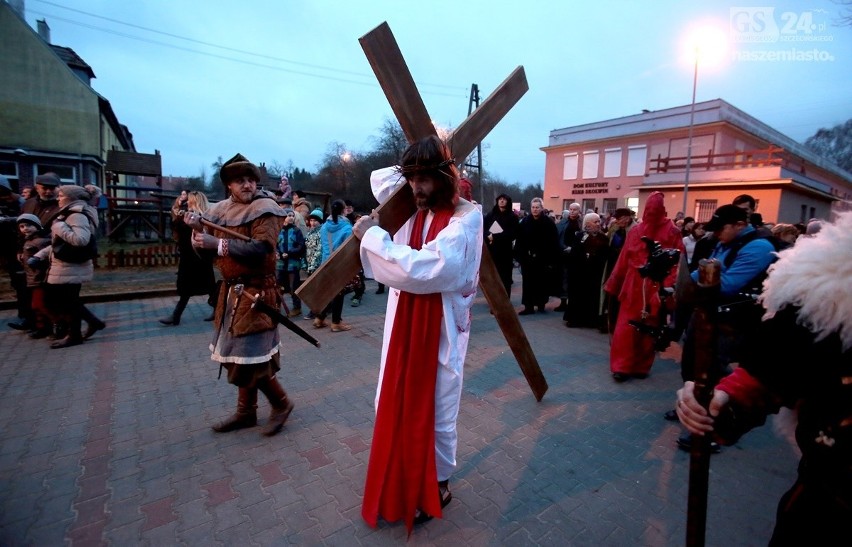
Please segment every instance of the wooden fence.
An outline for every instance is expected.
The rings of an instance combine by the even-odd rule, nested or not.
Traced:
[[[179,259],[179,253],[175,244],[162,244],[131,250],[112,250],[100,255],[93,261],[96,268],[106,268],[111,269],[125,267],[145,267],[168,266],[176,266]]]

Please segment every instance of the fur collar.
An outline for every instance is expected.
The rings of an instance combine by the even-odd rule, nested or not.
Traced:
[[[845,351],[852,347],[852,212],[841,213],[836,223],[824,224],[822,230],[813,237],[800,237],[794,246],[779,253],[779,259],[769,268],[769,277],[765,280],[761,301],[766,310],[765,319],[771,318],[779,311],[789,305],[799,307],[798,322],[817,335],[817,341],[837,332]]]

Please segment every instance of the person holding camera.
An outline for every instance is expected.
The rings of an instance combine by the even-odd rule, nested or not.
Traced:
[[[604,291],[619,302],[619,312],[612,338],[610,356],[610,368],[613,379],[620,383],[632,378],[643,379],[647,378],[654,360],[657,339],[651,332],[665,327],[660,319],[661,297],[661,288],[673,287],[677,274],[677,267],[666,268],[671,253],[660,252],[658,262],[650,262],[651,252],[643,238],[656,243],[655,248],[685,252],[681,232],[667,216],[662,192],[653,192],[646,202],[641,223],[627,233],[626,242],[611,274],[604,285]],[[645,330],[638,328],[630,322],[646,326]]]
[[[763,232],[757,230],[749,221],[750,216],[747,210],[737,205],[730,204],[719,207],[705,226],[707,231],[713,233],[718,242],[709,258],[720,261],[720,299],[724,312],[718,314],[717,329],[718,334],[716,346],[714,369],[711,373],[711,377],[718,378],[727,375],[729,363],[738,362],[743,344],[759,325],[762,312],[754,299],[771,263],[776,260],[775,247]],[[687,326],[681,361],[681,374],[684,381],[694,381],[695,354],[702,349],[695,347],[694,324]],[[677,443],[682,450],[690,450],[692,437],[686,432],[678,438]],[[691,273],[693,281],[697,281],[699,271]],[[714,452],[719,449],[714,444]]]
[[[848,264],[852,263],[852,213],[844,212],[815,237],[804,239],[782,252],[770,269],[760,299],[763,318],[745,344],[739,366],[716,385],[707,410],[696,400],[694,383],[687,381],[677,394],[677,416],[693,434],[711,436],[723,444],[731,444],[748,431],[765,423],[767,416],[787,407],[796,413],[796,442],[801,456],[796,481],[778,502],[775,528],[768,545],[848,545],[848,524],[852,518],[852,384],[852,288],[849,282]]]

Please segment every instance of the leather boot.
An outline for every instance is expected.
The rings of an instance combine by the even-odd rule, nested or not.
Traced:
[[[262,434],[266,436],[272,436],[281,431],[294,407],[293,403],[289,398],[275,376],[270,378],[259,383],[258,387],[268,399],[272,408],[269,420],[267,424],[263,429]]]
[[[165,325],[172,325],[176,326],[180,324],[180,321],[182,314],[188,303],[188,298],[181,297],[175,308],[175,309],[171,315],[165,318],[159,320],[159,322]]]
[[[213,431],[219,433],[228,432],[250,427],[257,425],[257,417],[256,413],[257,405],[257,388],[244,388],[240,387],[238,391],[237,411],[234,415],[212,426]]]
[[[106,328],[106,324],[91,312],[84,304],[81,308],[81,315],[83,320],[87,323],[87,327],[82,336],[83,340],[87,340],[98,331]]]

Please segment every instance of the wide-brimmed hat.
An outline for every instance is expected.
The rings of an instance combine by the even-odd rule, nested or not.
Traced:
[[[735,205],[730,204],[719,207],[715,210],[713,215],[709,221],[705,224],[705,231],[715,232],[722,229],[725,225],[740,222],[747,222],[748,214],[746,210]]]

